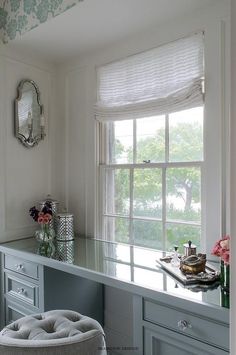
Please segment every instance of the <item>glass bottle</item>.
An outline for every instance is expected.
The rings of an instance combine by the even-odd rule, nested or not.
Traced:
[[[171,265],[175,267],[179,267],[180,263],[180,261],[178,255],[178,247],[176,246],[174,246],[174,251],[171,261]]]

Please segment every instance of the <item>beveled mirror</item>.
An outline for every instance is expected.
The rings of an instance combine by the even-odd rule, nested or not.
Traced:
[[[40,100],[40,93],[38,87],[35,82],[31,80],[25,79],[20,82],[17,89],[17,97],[15,100],[15,135],[25,147],[29,148],[34,146],[39,143],[40,140],[44,139],[45,135],[45,125],[43,113],[43,107]]]

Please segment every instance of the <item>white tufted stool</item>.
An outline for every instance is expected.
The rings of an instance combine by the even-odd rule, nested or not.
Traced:
[[[103,329],[97,321],[73,311],[63,310],[56,310],[38,314],[24,317],[12,323],[3,329],[0,333],[0,355],[24,355],[28,354],[41,355],[106,355],[104,336]]]

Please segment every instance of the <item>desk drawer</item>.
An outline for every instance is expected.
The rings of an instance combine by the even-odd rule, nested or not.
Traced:
[[[39,279],[38,265],[36,264],[14,256],[5,254],[4,259],[4,265],[5,269],[11,270],[17,273],[25,275],[35,279]]]
[[[144,320],[154,323],[175,331],[205,342],[221,348],[227,350],[229,349],[229,327],[225,325],[206,318],[201,318],[196,315],[191,313],[187,313],[180,309],[165,306],[161,304],[155,303],[144,299]]]
[[[26,281],[19,278],[11,274],[5,273],[5,293],[7,296],[9,295],[23,302],[35,307],[39,307],[39,286],[31,282]]]
[[[28,311],[27,309],[16,304],[15,303],[8,300],[6,300],[5,303],[5,311],[6,309],[5,318],[5,324],[7,325],[23,317],[31,314],[33,312]]]

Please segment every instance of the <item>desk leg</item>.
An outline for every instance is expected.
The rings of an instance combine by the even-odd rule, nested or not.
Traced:
[[[143,339],[142,314],[142,307],[143,309],[142,301],[142,297],[134,294],[133,299],[133,336],[134,342],[133,340],[135,351],[131,354],[136,355],[143,355]]]

